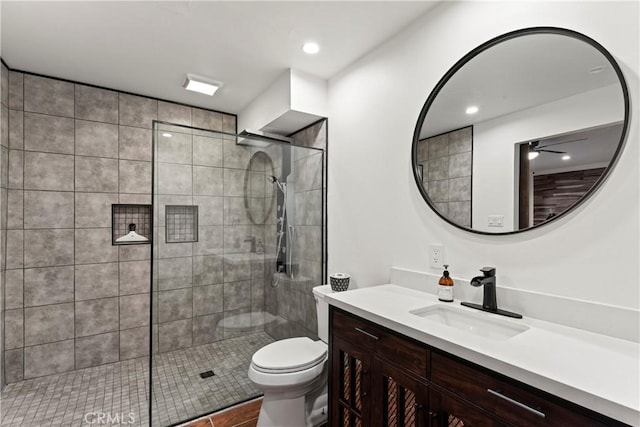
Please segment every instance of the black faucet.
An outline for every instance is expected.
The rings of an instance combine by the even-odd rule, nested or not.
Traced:
[[[497,308],[496,285],[496,269],[492,267],[484,267],[480,270],[483,274],[483,276],[477,276],[471,279],[470,284],[475,287],[484,286],[483,293],[483,301],[482,305],[466,302],[461,302],[461,305],[488,312],[515,318],[522,318],[522,315],[515,313],[503,310]]]
[[[497,311],[496,284],[496,269],[491,267],[485,267],[480,270],[483,274],[483,276],[477,276],[471,279],[470,284],[475,287],[484,286],[483,293],[483,302],[482,307],[486,310],[493,311]]]

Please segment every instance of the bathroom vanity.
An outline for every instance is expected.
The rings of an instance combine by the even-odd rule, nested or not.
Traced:
[[[385,285],[329,295],[330,311],[330,425],[339,426],[463,426],[541,425],[590,426],[634,425],[638,423],[638,393],[637,346],[632,343],[599,335],[525,318],[519,321],[508,320],[505,330],[483,331],[450,326],[457,310],[464,316],[477,316],[479,328],[492,329],[491,321],[501,327],[502,319],[491,319],[492,315],[438,302],[433,295],[392,285]],[[427,318],[433,313],[450,317],[437,319]],[[600,357],[606,357],[604,366],[594,364]],[[625,402],[614,400],[624,395]]]

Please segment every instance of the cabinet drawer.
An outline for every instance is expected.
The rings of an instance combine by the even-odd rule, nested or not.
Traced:
[[[401,367],[406,370],[411,372],[422,378],[428,378],[428,357],[429,353],[427,348],[403,338],[389,333],[383,333],[379,342],[377,352],[380,356]]]
[[[359,347],[371,352],[375,352],[379,339],[383,332],[380,328],[367,323],[360,319],[351,316],[339,311],[332,309],[332,332],[335,336],[339,336],[343,340],[353,343],[357,343]]]
[[[333,315],[332,320],[333,334],[346,341],[356,343],[361,347],[417,375],[421,378],[427,378],[428,356],[428,351],[427,347],[411,341],[381,327],[373,325],[363,320],[333,309]]]
[[[431,379],[433,383],[461,397],[491,414],[516,425],[545,426],[551,425],[600,426],[605,425],[545,397],[542,393],[527,389],[517,384],[511,383],[437,353],[433,352],[431,356]]]

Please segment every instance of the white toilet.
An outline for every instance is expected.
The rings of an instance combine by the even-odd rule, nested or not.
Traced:
[[[263,400],[257,424],[258,427],[317,427],[327,421],[328,333],[328,305],[325,300],[325,295],[332,292],[330,285],[313,287],[314,297],[316,301],[319,341],[314,341],[306,337],[289,338],[266,345],[254,354],[248,373],[249,378],[264,394]]]

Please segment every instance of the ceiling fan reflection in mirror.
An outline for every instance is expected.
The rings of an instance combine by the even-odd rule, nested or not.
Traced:
[[[535,159],[541,152],[545,152],[563,155],[563,159],[568,156],[568,152],[564,151],[550,150],[547,148],[559,145],[587,140],[589,138],[581,138],[572,140],[553,143],[542,146],[540,146],[540,140],[530,141],[529,144],[529,152],[528,156],[529,160]]]

